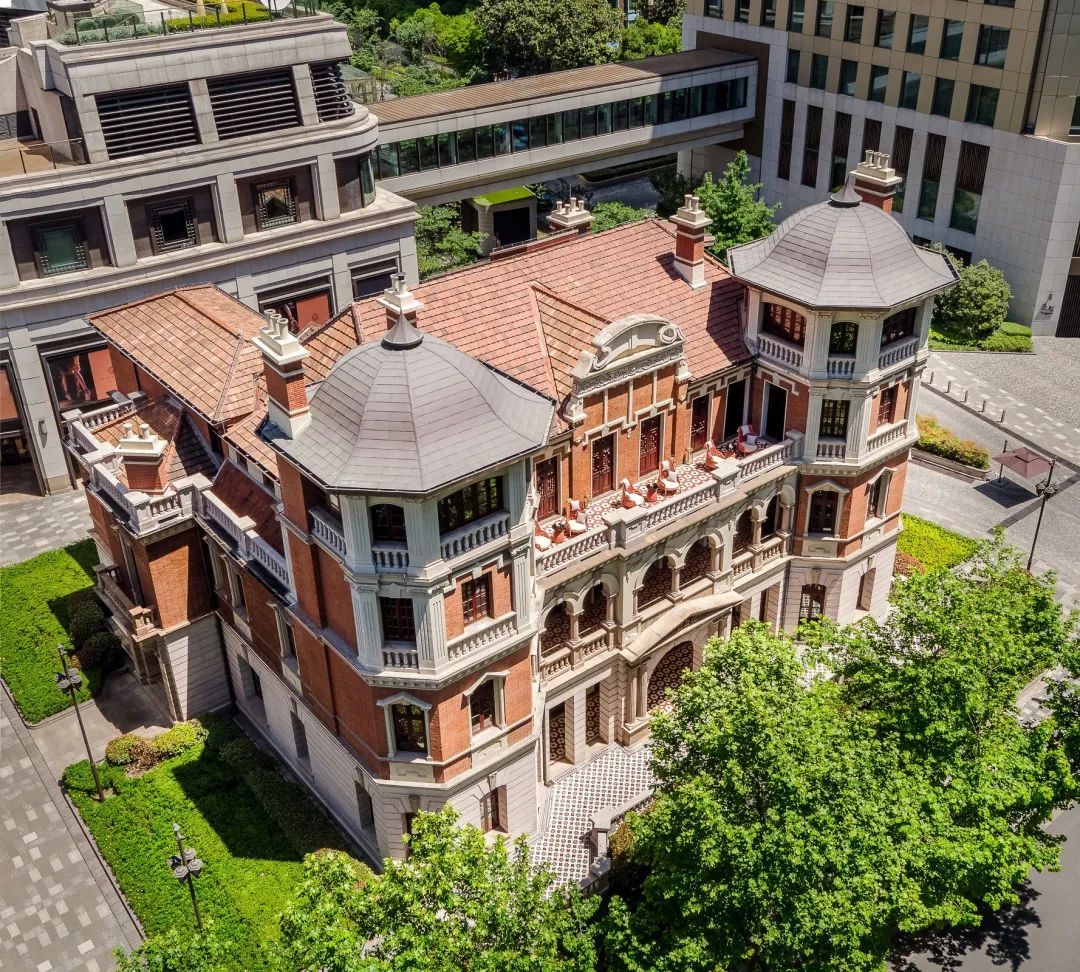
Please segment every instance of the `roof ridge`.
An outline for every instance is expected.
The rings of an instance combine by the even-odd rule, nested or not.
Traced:
[[[534,281],[530,281],[528,288],[530,308],[532,312],[534,326],[538,335],[539,340],[544,352],[544,367],[546,376],[550,382],[550,387],[556,396],[559,392],[558,384],[556,380],[552,360],[552,354],[543,323],[542,316],[536,296],[537,289],[545,289]]]
[[[563,296],[549,287],[536,281],[530,281],[528,285],[532,288],[540,291],[563,304],[581,311],[607,324],[612,323],[612,319],[577,302]]]
[[[217,318],[215,314],[202,307],[190,300],[185,295],[186,291],[197,289],[192,287],[190,288],[179,288],[173,293],[177,298],[191,308],[208,319],[220,328],[240,340],[244,340],[245,336],[239,330],[234,330]],[[251,309],[242,304],[240,305],[250,311]],[[214,287],[210,284],[210,289],[219,289]]]
[[[215,408],[214,421],[221,421],[227,395],[231,388],[232,383],[236,375],[239,364],[241,353],[246,344],[246,340],[243,336],[237,335],[237,340],[234,348],[232,361],[227,375],[220,392]]]
[[[879,282],[879,276],[876,270],[876,251],[870,244],[870,235],[864,218],[873,219],[878,217],[871,215],[870,210],[883,213],[884,211],[865,203],[860,203],[858,207],[853,207],[857,215],[860,228],[868,251],[872,273],[871,277],[874,289],[881,303],[886,303],[886,297]]]
[[[828,276],[831,262],[832,262],[836,249],[835,245],[841,222],[841,217],[833,220],[829,241],[825,263],[821,273],[821,277],[817,284],[817,289],[814,296],[816,302],[820,301],[823,285],[825,280]],[[860,228],[863,229],[864,241],[865,239],[865,231],[860,218],[859,223]],[[879,298],[881,291],[877,291]]]

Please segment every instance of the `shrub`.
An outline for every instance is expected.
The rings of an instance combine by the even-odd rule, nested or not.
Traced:
[[[170,758],[185,752],[207,738],[208,732],[199,720],[193,719],[186,722],[177,723],[167,730],[153,739],[152,745],[159,758]]]
[[[894,574],[906,577],[919,573],[925,573],[926,569],[922,562],[912,555],[901,550],[898,550],[895,556],[894,567]]]
[[[112,669],[118,666],[123,655],[123,651],[118,638],[106,629],[90,635],[78,650],[77,657],[83,667],[100,667],[106,669]]]
[[[977,541],[927,520],[904,513],[902,517],[903,528],[898,541],[898,557],[910,558],[918,565],[910,573],[953,567],[972,557],[978,546]],[[905,558],[901,563],[905,566],[913,566]]]
[[[1011,296],[1011,290],[1001,270],[992,266],[984,259],[973,265],[958,267],[960,278],[956,284],[936,297],[933,314],[933,324],[940,329],[954,332],[968,340],[976,341],[987,337],[1004,324]]]
[[[81,598],[71,611],[68,628],[73,645],[77,651],[81,649],[88,639],[93,635],[104,630],[105,622],[105,616],[96,598],[91,595]],[[84,657],[84,663],[88,663]]]
[[[115,766],[125,766],[131,763],[136,758],[138,748],[147,744],[147,739],[135,733],[128,733],[110,740],[106,746],[105,758],[108,763]]]
[[[266,767],[272,764],[269,757],[260,751],[250,739],[245,736],[239,735],[222,744],[217,753],[218,759],[239,775],[254,767]]]
[[[1005,329],[1010,325],[1006,325],[981,342],[981,347],[987,351],[1006,352],[1029,352],[1033,349],[1029,328],[1027,333],[1010,333]]]
[[[971,440],[962,439],[950,430],[939,425],[935,419],[927,416],[917,416],[917,425],[919,433],[917,448],[925,452],[967,465],[977,469],[985,470],[989,468],[989,455],[986,449]]]

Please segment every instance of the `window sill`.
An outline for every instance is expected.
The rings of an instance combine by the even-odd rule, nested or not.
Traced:
[[[431,755],[424,753],[402,751],[386,756],[387,762],[406,764],[427,764],[432,762]]]

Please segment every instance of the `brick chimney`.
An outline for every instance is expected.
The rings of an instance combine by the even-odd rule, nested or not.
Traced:
[[[310,416],[306,390],[306,381],[303,362],[310,354],[290,331],[287,319],[275,311],[269,310],[265,312],[267,323],[252,341],[263,355],[263,370],[268,392],[268,413],[270,420],[290,438],[294,437],[308,425]]]
[[[706,241],[706,229],[712,222],[701,208],[698,197],[687,193],[683,205],[670,220],[676,225],[675,270],[695,289],[705,286],[704,263],[704,253]]]
[[[903,180],[889,165],[890,155],[872,150],[867,150],[864,158],[851,173],[854,179],[854,189],[864,202],[890,212],[896,188]]]
[[[568,200],[556,203],[554,211],[548,215],[547,220],[549,227],[554,231],[577,229],[580,234],[588,233],[593,220],[593,214],[584,206],[579,197],[572,197]]]
[[[376,302],[385,308],[386,314],[386,331],[391,331],[400,323],[416,328],[418,312],[424,308],[423,304],[412,295],[406,284],[404,274],[398,273],[393,275],[391,287],[384,291]]]
[[[155,434],[145,422],[136,423],[129,421],[123,424],[123,434],[117,443],[116,449],[121,457],[129,490],[152,494],[162,494],[168,485],[168,465],[164,455],[169,444]]]

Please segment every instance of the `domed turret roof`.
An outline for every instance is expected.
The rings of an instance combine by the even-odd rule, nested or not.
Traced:
[[[896,219],[887,211],[867,203],[849,185],[825,202],[804,208],[781,223],[770,236],[729,249],[730,266],[737,279],[807,307],[832,308],[889,309],[910,300],[937,292],[956,281],[957,275],[949,260],[941,253],[914,245]]]
[[[363,344],[344,355],[312,394],[310,401],[311,422],[294,438],[276,442],[283,453],[331,489],[389,493],[425,493],[531,451],[546,442],[555,404],[549,399],[452,346],[418,330],[403,313],[393,328],[379,340]],[[412,297],[402,288],[398,296]]]

